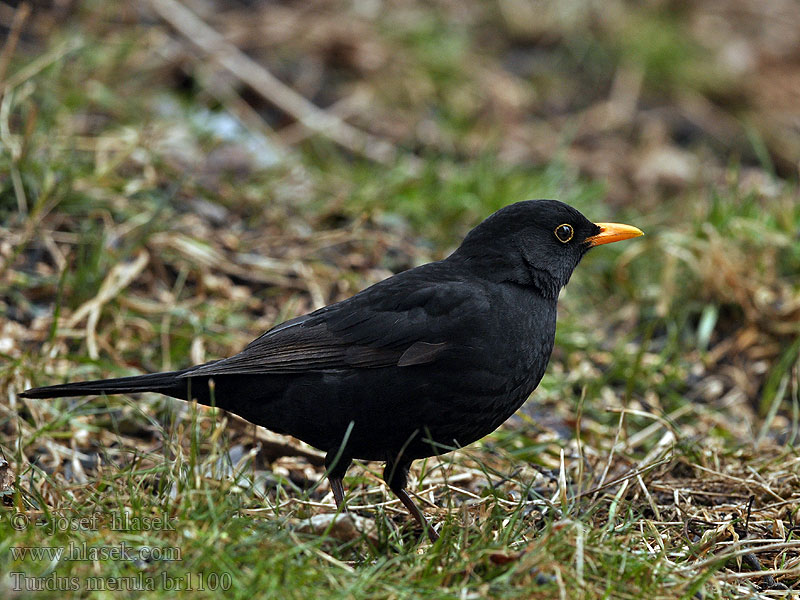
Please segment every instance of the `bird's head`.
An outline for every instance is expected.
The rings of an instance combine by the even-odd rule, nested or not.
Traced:
[[[635,227],[614,223],[593,223],[571,206],[555,200],[529,200],[509,205],[494,213],[470,232],[452,256],[453,260],[463,260],[477,274],[495,281],[505,281],[536,287],[544,297],[556,297],[586,252],[593,247],[642,235],[642,231]]]

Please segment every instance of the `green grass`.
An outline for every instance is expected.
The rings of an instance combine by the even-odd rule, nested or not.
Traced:
[[[292,148],[290,157],[268,168],[249,158],[225,163],[226,152],[246,144],[218,136],[198,115],[229,115],[232,109],[197,82],[179,90],[152,29],[142,24],[121,27],[91,4],[48,42],[49,49],[80,39],[79,45],[3,95],[1,131],[11,132],[0,146],[0,430],[0,451],[14,473],[7,486],[0,468],[0,571],[79,588],[66,595],[116,598],[116,591],[87,591],[87,585],[154,586],[148,597],[170,596],[169,586],[191,583],[195,595],[228,597],[429,598],[744,598],[763,593],[767,579],[736,563],[745,554],[734,538],[754,547],[762,569],[787,570],[775,578],[795,590],[798,585],[796,532],[798,379],[800,220],[797,181],[778,180],[764,165],[767,193],[747,183],[752,168],[731,161],[722,174],[650,200],[606,203],[606,182],[578,169],[572,160],[570,126],[563,129],[562,152],[543,163],[509,163],[496,156],[500,126],[475,155],[464,151],[480,119],[478,65],[501,64],[503,44],[475,51],[487,28],[503,30],[494,11],[442,28],[448,16],[429,12],[399,28],[378,19],[376,36],[396,53],[400,67],[375,84],[377,102],[414,121],[429,117],[454,144],[430,145],[414,156],[410,139],[400,139],[397,164],[377,166],[316,138]],[[645,238],[595,250],[584,259],[561,300],[556,350],[547,374],[528,405],[496,433],[464,450],[415,465],[411,487],[443,537],[433,546],[423,540],[380,481],[381,464],[357,464],[346,478],[350,505],[373,531],[339,536],[334,528],[307,528],[309,519],[335,512],[319,464],[296,444],[280,448],[224,413],[154,396],[22,401],[16,394],[26,386],[174,368],[235,352],[260,332],[315,305],[343,298],[399,269],[442,257],[480,220],[506,203],[535,197],[558,197],[598,221],[619,220],[645,229]],[[579,44],[573,33],[541,50],[549,76],[565,86],[610,78],[617,64],[641,64],[648,91],[703,91],[717,83],[698,73],[705,56],[683,42],[681,23],[643,9],[624,24],[619,38],[596,32]],[[21,548],[70,547],[107,552],[123,546],[161,559],[52,560],[18,556]],[[110,273],[120,273],[142,259],[138,274],[106,296]],[[9,73],[17,73],[44,51],[16,54]],[[73,318],[81,306],[98,302],[98,322]],[[63,590],[19,593],[19,597],[65,596]],[[0,589],[9,594],[14,580],[5,574]],[[124,514],[135,525],[112,530]],[[596,45],[597,54],[578,52],[580,44]],[[537,94],[548,87],[532,75]],[[393,98],[398,76],[406,87]]]

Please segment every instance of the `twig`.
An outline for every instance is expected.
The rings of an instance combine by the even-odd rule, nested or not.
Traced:
[[[247,84],[266,99],[301,123],[308,129],[325,136],[351,151],[362,155],[378,163],[389,164],[395,160],[397,153],[392,144],[345,122],[337,116],[321,109],[284,84],[269,71],[242,52],[177,0],[150,0],[150,4],[157,13],[195,46],[240,80]]]
[[[779,575],[800,575],[800,569],[796,567],[789,569],[775,569],[749,572],[727,573],[719,573],[715,575],[716,578],[725,581],[729,580],[748,579]]]
[[[672,460],[671,457],[668,457],[629,472],[624,475],[590,489],[575,496],[575,499],[592,495],[603,490],[638,476]]]
[[[738,542],[730,551],[715,554],[708,558],[693,563],[689,563],[678,568],[677,572],[684,572],[705,567],[711,565],[753,552],[758,553],[784,550],[798,548],[800,542],[783,542],[759,546],[744,546],[749,541],[746,540]],[[793,571],[797,572],[800,568],[794,566]]]

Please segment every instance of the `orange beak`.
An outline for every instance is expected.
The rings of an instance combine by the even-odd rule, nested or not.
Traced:
[[[595,225],[600,228],[601,232],[584,240],[592,247],[600,245],[624,240],[644,235],[640,229],[629,225],[614,223],[596,223]]]

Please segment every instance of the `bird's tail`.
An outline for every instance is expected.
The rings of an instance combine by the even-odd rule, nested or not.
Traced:
[[[20,397],[38,399],[91,395],[150,392],[154,392],[185,400],[191,396],[203,404],[208,392],[207,377],[195,378],[185,378],[179,377],[195,367],[178,371],[165,372],[118,378],[69,383],[29,389],[21,393]]]

